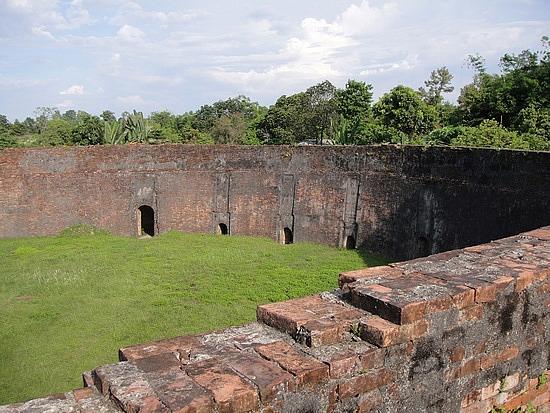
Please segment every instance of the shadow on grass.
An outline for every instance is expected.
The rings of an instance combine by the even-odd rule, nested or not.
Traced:
[[[355,250],[358,256],[363,260],[364,264],[368,267],[373,267],[386,265],[393,261],[378,254],[359,248]]]

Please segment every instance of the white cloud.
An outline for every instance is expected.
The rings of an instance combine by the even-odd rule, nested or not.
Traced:
[[[73,107],[74,107],[73,101],[71,100],[63,100],[63,101],[56,103],[55,106],[56,107],[60,109],[67,109]]]
[[[332,21],[309,17],[302,19],[300,35],[288,39],[274,60],[282,61],[261,69],[237,70],[221,67],[214,69],[209,72],[216,80],[239,85],[249,90],[259,89],[268,85],[296,85],[349,76],[349,69],[355,65],[356,57],[350,50],[360,46],[362,36],[371,35],[384,29],[394,18],[398,13],[398,9],[395,3],[387,3],[379,7],[373,6],[368,0],[364,0],[358,5],[352,4]]]
[[[399,70],[408,70],[412,69],[416,67],[418,62],[418,55],[414,55],[400,61],[380,64],[375,64],[367,65],[360,73],[361,76],[365,76],[379,74]]]
[[[36,27],[48,32],[54,29],[63,30],[74,29],[93,22],[88,11],[83,5],[81,0],[72,0],[64,13],[60,8],[59,0],[7,0],[7,5],[10,10],[23,17],[31,24],[33,33],[36,34]]]
[[[65,15],[64,22],[57,25],[57,28],[62,29],[72,29],[80,27],[91,23],[94,21],[91,17],[89,12],[83,5],[81,0],[73,0],[70,4],[69,8]]]
[[[47,38],[51,40],[56,40],[54,36],[49,31],[48,32],[44,26],[39,26],[41,27],[32,27],[31,30],[32,34],[39,37],[43,37]]]
[[[399,14],[399,10],[397,4],[393,2],[386,3],[379,7],[372,6],[368,0],[363,0],[359,6],[353,4],[338,17],[335,24],[345,33],[349,35],[358,35],[379,32],[390,24],[395,17]]]
[[[0,79],[0,88],[4,92],[0,99],[0,112],[25,117],[34,106],[71,98],[77,105],[86,103],[88,110],[102,111],[107,101],[112,110],[127,110],[133,106],[154,110],[166,107],[176,111],[193,110],[205,103],[243,93],[264,104],[272,104],[279,95],[297,92],[326,79],[341,87],[348,78],[363,80],[373,84],[376,97],[400,83],[419,88],[433,69],[446,65],[454,76],[455,93],[459,93],[461,85],[471,81],[472,72],[460,66],[467,54],[479,53],[486,58],[489,72],[498,71],[498,58],[505,53],[517,53],[526,48],[538,50],[540,37],[550,28],[550,11],[541,0],[529,4],[524,0],[506,0],[507,7],[499,6],[496,1],[450,0],[444,2],[395,0],[277,0],[242,0],[237,7],[229,2],[185,2],[174,0],[147,2],[140,0],[0,0],[0,48],[3,52]],[[84,96],[69,93],[72,82],[85,82]]]
[[[117,36],[120,40],[128,42],[138,42],[143,40],[145,33],[140,29],[130,25],[125,24],[117,31]]]
[[[84,95],[84,86],[82,85],[73,85],[68,88],[59,92],[60,95]]]
[[[117,101],[118,101],[123,104],[128,105],[141,105],[145,103],[144,99],[141,96],[137,95],[132,95],[128,96],[121,96],[117,97]]]
[[[0,77],[0,89],[10,89],[15,90],[35,87],[39,86],[44,85],[45,81],[34,79],[30,80],[28,79],[24,80],[18,79],[12,79],[8,78]]]

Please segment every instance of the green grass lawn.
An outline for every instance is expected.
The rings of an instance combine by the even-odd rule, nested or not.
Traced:
[[[336,288],[338,271],[383,264],[381,257],[366,258],[357,252],[304,243],[280,245],[269,239],[237,236],[227,237],[172,232],[150,239],[136,239],[112,236],[108,234],[72,229],[59,236],[0,240],[0,405],[81,387],[80,374],[99,365],[116,362],[118,348],[137,343],[212,330],[253,321],[257,304],[283,300]]]

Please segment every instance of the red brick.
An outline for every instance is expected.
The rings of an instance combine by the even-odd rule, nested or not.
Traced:
[[[360,358],[361,370],[366,371],[382,367],[384,363],[385,350],[382,348],[378,349],[373,349],[364,353],[360,354]]]
[[[397,325],[377,316],[372,316],[360,321],[359,327],[361,338],[366,341],[381,347],[385,347],[406,342],[422,336],[427,332],[428,324],[426,320],[421,320],[413,324]]]
[[[511,346],[497,353],[494,353],[490,355],[485,356],[481,358],[481,366],[482,370],[486,370],[492,367],[497,364],[509,361],[517,357],[519,353],[519,349],[515,346]]]
[[[356,396],[365,393],[382,386],[392,381],[393,377],[391,373],[383,367],[381,369],[374,371],[348,379],[338,385],[338,392],[340,399],[344,399]]]
[[[360,395],[358,400],[357,413],[364,413],[369,412],[375,409],[383,404],[383,399],[381,394],[379,390],[375,389],[365,394]]]
[[[464,408],[469,406],[472,404],[477,402],[481,400],[481,390],[477,389],[475,389],[468,393],[463,399],[461,403],[461,407]]]
[[[485,353],[487,346],[487,342],[485,341],[478,343],[473,347],[473,355],[477,355],[480,354]]]
[[[550,241],[550,227],[544,227],[538,229],[527,232],[526,232],[522,235],[530,236],[542,240],[546,241]]]
[[[259,391],[262,402],[270,402],[282,393],[288,392],[294,390],[294,377],[289,373],[285,371],[276,363],[265,360],[256,353],[240,353],[225,360],[226,363],[233,369],[256,385]]]
[[[520,292],[530,287],[534,282],[541,281],[548,277],[549,271],[550,270],[546,269],[537,268],[532,270],[525,270],[520,273],[516,280],[515,291]]]
[[[499,393],[500,389],[501,383],[502,382],[498,381],[494,383],[482,388],[481,391],[481,400],[485,400],[491,398],[495,396]]]
[[[481,370],[480,359],[476,357],[465,362],[462,365],[450,368],[445,374],[446,380],[456,380],[463,377],[473,374]]]
[[[211,412],[215,407],[212,397],[212,393],[204,389],[181,370],[170,370],[166,371],[152,371],[146,375],[148,382],[156,395],[165,407],[166,406],[171,412],[186,413],[204,413]]]
[[[482,303],[491,302],[496,300],[496,296],[499,289],[497,284],[493,283],[484,283],[475,287],[474,286],[475,292],[475,303]]]
[[[454,304],[456,308],[461,309],[466,308],[475,304],[475,290],[469,287],[465,286],[457,286],[458,292],[451,295]]]
[[[285,342],[279,341],[273,343],[264,345],[258,345],[253,348],[263,357],[271,361],[278,363],[282,368],[295,376],[298,385],[311,385],[326,381],[329,376],[329,370],[328,366],[312,357],[307,355]]]
[[[87,388],[77,389],[73,390],[73,394],[77,402],[83,399],[89,398],[90,397],[94,394],[96,390],[94,388],[90,387],[85,387]]]
[[[461,322],[478,320],[482,318],[483,317],[484,309],[484,305],[482,304],[476,304],[465,308],[460,311],[460,313],[459,317]]]
[[[496,245],[489,243],[485,244],[482,244],[469,247],[465,248],[464,249],[465,252],[476,253],[481,253],[487,250],[490,250],[496,247],[494,246]]]
[[[341,289],[345,284],[349,284],[357,281],[363,279],[379,277],[383,278],[394,277],[398,277],[403,275],[403,272],[400,270],[392,267],[386,266],[379,266],[381,267],[366,268],[358,270],[353,271],[343,272],[339,274],[339,285]]]
[[[489,399],[487,400],[480,401],[472,404],[467,407],[461,408],[460,413],[483,413],[490,412],[493,406],[492,402],[493,401]]]
[[[153,356],[136,359],[133,363],[135,365],[141,370],[145,372],[160,371],[164,372],[174,370],[179,370],[182,365],[173,353],[161,353]]]
[[[91,371],[87,371],[82,374],[83,384],[84,387],[92,387],[94,386],[94,382],[93,377]]]
[[[324,361],[329,365],[330,378],[341,378],[349,375],[354,373],[358,369],[357,365],[359,361],[358,355],[348,352],[344,352],[346,353],[334,355],[327,360]]]
[[[181,353],[182,358],[186,358],[187,354],[194,348],[200,346],[200,336],[184,336],[180,337],[176,337],[171,339],[156,341],[119,349],[119,358],[122,362],[126,360],[130,361],[153,356],[165,353]]]
[[[186,367],[186,373],[197,383],[202,387],[210,391],[213,395],[214,400],[220,412],[236,413],[241,412],[247,412],[256,409],[259,404],[259,398],[255,387],[230,369],[210,360],[202,362],[191,364]]]
[[[289,334],[305,342],[308,346],[313,347],[332,344],[340,341],[343,334],[350,330],[351,325],[364,315],[361,311],[346,306],[317,295],[278,303],[262,305],[257,308],[257,317],[259,321]]]
[[[261,322],[284,332],[294,335],[297,331],[299,326],[307,322],[316,318],[316,313],[321,307],[324,302],[318,295],[307,297],[276,303],[257,306],[257,319]]]
[[[450,355],[450,359],[453,363],[461,361],[464,359],[465,351],[464,347],[462,346],[458,346],[451,350]]]

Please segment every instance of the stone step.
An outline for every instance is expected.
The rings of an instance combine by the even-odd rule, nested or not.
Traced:
[[[521,291],[534,282],[550,276],[550,270],[535,266],[536,262],[546,261],[550,263],[550,256],[546,250],[539,245],[540,240],[523,235],[508,239],[461,250],[451,251],[410,261],[379,267],[341,273],[339,279],[339,283],[345,297],[355,306],[392,323],[398,325],[417,323],[435,314],[472,307],[477,304],[495,301],[502,292]],[[510,249],[510,241],[516,244],[517,248]]]
[[[92,373],[95,386],[107,397],[126,412],[143,411],[165,412],[172,411],[206,412],[213,411],[241,412],[258,411],[267,406],[274,406],[282,404],[284,394],[323,383],[332,377],[348,376],[371,366],[378,368],[382,365],[369,359],[384,359],[382,354],[374,355],[375,347],[362,342],[354,343],[355,347],[318,347],[315,354],[303,350],[308,350],[285,334],[257,322],[246,326],[198,336],[181,337],[124,348],[119,351],[122,362],[97,368]]]
[[[263,323],[289,335],[298,342],[309,347],[318,347],[337,343],[344,340],[346,336],[355,330],[360,319],[371,314],[360,309],[352,307],[338,296],[337,292],[332,294],[326,293],[277,303],[261,305],[257,307],[257,320]]]

